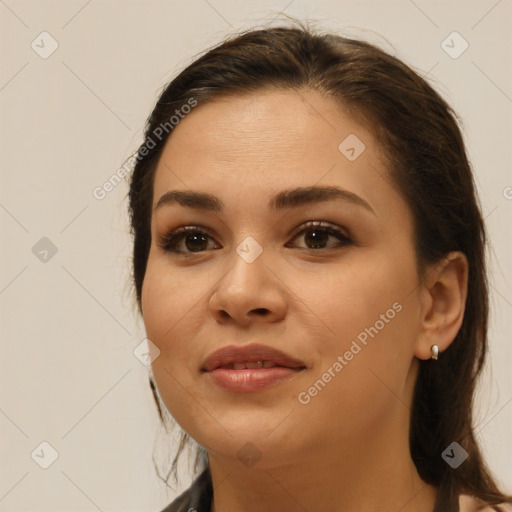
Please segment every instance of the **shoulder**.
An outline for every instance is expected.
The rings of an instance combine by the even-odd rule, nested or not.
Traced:
[[[180,512],[203,511],[208,511],[211,507],[213,493],[213,489],[210,472],[207,467],[193,482],[189,487],[161,512]]]
[[[460,512],[495,512],[498,510],[501,512],[512,512],[512,505],[503,503],[502,504],[492,506],[487,504],[483,501],[473,496],[465,494],[459,495],[459,504]]]

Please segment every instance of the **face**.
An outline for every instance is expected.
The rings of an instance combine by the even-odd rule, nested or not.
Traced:
[[[151,225],[152,240],[142,292],[142,310],[147,336],[161,352],[151,365],[155,380],[166,407],[185,431],[212,454],[236,461],[244,450],[259,450],[262,467],[295,462],[332,449],[347,455],[363,440],[371,439],[388,427],[404,432],[416,369],[414,347],[419,330],[417,280],[411,211],[389,176],[386,161],[374,135],[332,101],[312,92],[277,91],[215,100],[196,107],[172,130],[156,170]],[[217,200],[179,199],[171,191],[206,194]],[[232,348],[217,357],[212,353],[225,347]]]

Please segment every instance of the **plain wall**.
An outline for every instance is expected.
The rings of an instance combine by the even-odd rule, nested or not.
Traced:
[[[144,337],[143,323],[132,306],[129,284],[131,247],[126,210],[127,185],[123,181],[99,201],[92,192],[107,181],[141,142],[142,129],[161,88],[198,53],[232,32],[266,22],[280,12],[317,21],[319,27],[374,41],[424,74],[461,115],[468,150],[475,172],[492,246],[490,273],[492,304],[489,360],[482,383],[476,428],[490,465],[507,490],[512,493],[512,398],[510,333],[512,329],[511,249],[512,189],[510,146],[512,139],[512,4],[506,1],[318,0],[314,2],[260,0],[256,2],[227,0],[37,1],[7,0],[0,2],[2,57],[0,71],[0,143],[1,147],[0,222],[2,231],[0,280],[1,336],[0,382],[0,434],[1,440],[0,511],[158,511],[175,496],[156,477],[151,458],[159,421],[147,382],[148,370],[132,353]],[[440,44],[455,30],[470,44],[458,59],[447,54]],[[45,440],[59,453],[54,463],[45,470],[35,462],[50,461],[51,451]],[[45,31],[59,44],[54,53],[43,59],[53,43]],[[181,490],[190,482],[185,470]]]

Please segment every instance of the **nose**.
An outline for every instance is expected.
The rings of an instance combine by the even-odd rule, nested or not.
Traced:
[[[276,271],[269,266],[264,250],[252,263],[245,260],[234,250],[232,257],[227,260],[228,267],[214,289],[209,302],[209,311],[218,323],[236,323],[243,326],[247,326],[255,322],[264,322],[271,323],[281,321],[286,315],[286,288]]]

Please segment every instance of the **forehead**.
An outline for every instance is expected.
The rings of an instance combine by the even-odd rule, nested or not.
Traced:
[[[170,189],[192,189],[211,193],[223,198],[228,205],[235,202],[262,207],[275,192],[296,186],[331,185],[342,187],[368,200],[376,210],[389,211],[389,202],[400,202],[400,197],[387,176],[386,160],[382,148],[371,131],[353,118],[336,102],[312,91],[271,91],[239,96],[228,96],[198,105],[175,126],[166,143],[156,171],[154,186],[154,204]]]

